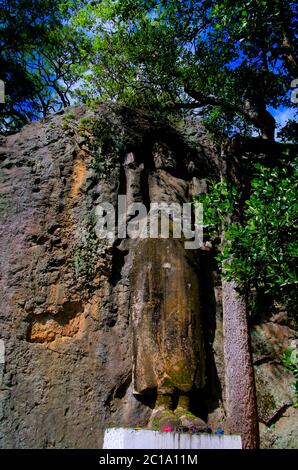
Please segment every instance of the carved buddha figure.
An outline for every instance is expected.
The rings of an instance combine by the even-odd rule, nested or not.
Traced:
[[[131,276],[131,314],[133,333],[133,380],[134,392],[137,396],[157,392],[156,408],[172,409],[173,397],[179,395],[178,408],[188,409],[188,397],[191,390],[203,387],[205,379],[205,358],[203,336],[201,321],[201,311],[199,285],[196,269],[197,263],[197,253],[193,250],[185,250],[183,240],[175,239],[148,238],[138,241],[134,249],[133,266]],[[176,202],[187,201],[187,190],[183,181],[163,169],[160,145],[153,158],[158,164],[148,177],[148,191],[151,202]],[[166,154],[165,159],[168,166],[171,159],[171,168],[174,168],[174,161]],[[179,199],[173,200],[172,194],[178,194]],[[160,186],[167,188],[167,191],[161,191]],[[130,175],[130,180],[137,180]],[[140,174],[134,169],[135,175]]]

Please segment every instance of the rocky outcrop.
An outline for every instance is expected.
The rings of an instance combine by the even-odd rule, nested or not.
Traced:
[[[147,426],[156,402],[156,392],[164,386],[168,378],[175,408],[180,394],[187,394],[186,407],[177,415],[183,424],[196,415],[200,424],[207,423],[213,429],[225,426],[225,402],[220,282],[212,254],[205,248],[187,252],[178,241],[165,240],[162,250],[151,239],[137,244],[130,240],[118,240],[116,234],[114,242],[98,238],[96,231],[96,208],[105,201],[116,207],[118,194],[126,194],[128,202],[175,201],[181,203],[206,190],[206,178],[217,173],[216,154],[200,125],[194,122],[189,136],[143,113],[106,104],[93,111],[78,107],[26,126],[17,134],[1,138],[0,158],[0,333],[5,345],[5,365],[0,367],[0,448],[33,447],[82,448],[101,447],[104,427],[115,425]],[[253,328],[253,339],[263,446],[294,446],[295,423],[290,386],[291,379],[278,363],[281,349],[289,344],[294,330],[273,320]],[[151,358],[146,361],[143,357],[142,343],[147,342]],[[134,358],[141,358],[141,367],[133,369]],[[273,396],[272,381],[281,392]],[[151,327],[152,336],[145,337]]]
[[[176,190],[172,183],[175,178],[169,166],[155,170],[151,157],[154,144],[167,147],[169,142],[176,151],[176,171],[188,178],[189,185],[199,173],[206,177],[211,152],[201,144],[199,152],[184,143],[183,138],[168,126],[164,127],[144,114],[103,106],[96,112],[77,108],[24,127],[20,133],[1,140],[1,230],[0,237],[1,255],[0,308],[1,336],[5,343],[6,355],[1,388],[1,447],[100,447],[104,427],[110,424],[146,425],[152,409],[135,398],[132,392],[132,331],[130,306],[130,286],[131,254],[101,240],[95,234],[95,209],[100,202],[108,202],[116,206],[117,196],[126,192],[124,156],[132,151],[143,165],[148,176],[157,171],[163,172],[163,181],[171,192]],[[190,158],[193,163],[189,177],[185,163]]]
[[[294,381],[293,375],[285,370],[281,362],[281,358],[285,349],[291,348],[293,340],[295,337],[295,331],[285,324],[287,321],[285,314],[281,312],[272,316],[269,321],[256,325],[252,328],[252,340],[254,356],[256,387],[257,387],[258,410],[260,425],[261,448],[297,448],[298,444],[297,424],[298,410],[292,406],[295,399],[293,391],[291,387]]]

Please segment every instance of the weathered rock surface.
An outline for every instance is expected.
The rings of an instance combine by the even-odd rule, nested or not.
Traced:
[[[116,139],[125,134],[125,152],[133,151],[145,167],[148,174],[155,171],[151,155],[152,145],[168,146],[167,139],[176,150],[176,170],[192,181],[192,176],[188,176],[184,165],[191,154],[196,175],[205,174],[211,152],[202,145],[199,152],[188,148],[179,135],[169,128],[163,142],[164,128],[149,117],[123,109],[116,112],[104,105],[97,113],[100,124],[98,130],[92,121],[94,113],[81,108],[24,127],[20,133],[2,139],[0,180],[1,202],[0,248],[1,252],[0,309],[1,335],[6,347],[6,360],[1,389],[1,447],[101,447],[104,426],[115,424],[130,425],[145,425],[152,409],[134,398],[131,387],[132,365],[132,334],[129,305],[130,296],[129,277],[131,260],[129,254],[109,245],[96,237],[94,227],[94,208],[103,201],[116,205],[118,194],[125,191],[123,172],[115,151]],[[163,181],[175,191],[169,181],[175,176],[166,172],[160,160],[160,171],[164,172]],[[115,133],[110,148],[108,130]],[[94,138],[97,130],[98,141]],[[101,145],[106,145],[102,152]]]
[[[0,139],[0,337],[5,341],[5,365],[0,367],[0,448],[89,448],[101,446],[105,426],[145,426],[150,418],[154,404],[154,395],[138,399],[133,392],[133,327],[131,302],[135,287],[145,285],[143,277],[132,286],[132,271],[135,267],[134,247],[129,240],[111,245],[95,236],[96,206],[105,201],[116,206],[118,194],[125,194],[133,201],[190,201],[193,195],[206,189],[206,178],[216,173],[216,156],[202,129],[197,125],[190,145],[187,138],[169,126],[159,123],[145,114],[105,104],[96,111],[74,108],[25,127],[17,134]],[[186,381],[192,412],[213,428],[224,427],[225,405],[221,308],[221,293],[216,267],[208,250],[197,253],[198,262],[189,262],[177,247],[171,263],[180,275],[168,283],[155,277],[152,294],[167,285],[172,297],[162,301],[166,318],[174,310],[173,329],[177,321],[181,333],[170,346],[175,349],[186,338],[183,329],[188,321],[190,342],[197,342],[197,354],[189,358],[187,345],[183,357],[190,360],[190,375],[199,379],[189,391],[189,376]],[[262,431],[264,446],[294,447],[297,434],[295,416],[288,391],[291,380],[279,365],[281,349],[287,346],[294,335],[289,327],[271,323],[257,327],[253,336],[255,366],[262,394],[271,393],[272,381],[276,381],[276,391],[282,386],[283,396],[274,397],[275,405],[269,409],[261,407]],[[186,314],[182,322],[177,307],[191,310],[191,304],[198,313],[196,326]],[[190,296],[186,298],[187,286],[182,287],[185,269],[193,287]],[[152,262],[167,263],[166,254],[156,252]],[[202,362],[198,376],[194,372],[194,365],[199,357]],[[146,267],[140,263],[140,273],[145,276]],[[155,367],[159,367],[157,354],[154,358]]]
[[[257,391],[258,409],[260,425],[260,439],[262,448],[298,448],[298,437],[297,426],[298,410],[292,406],[295,398],[291,385],[294,381],[293,375],[286,371],[281,363],[281,358],[284,350],[290,348],[296,332],[287,326],[270,321],[253,327],[252,332],[253,355],[255,366],[255,375]],[[276,314],[275,317],[278,321],[280,315]]]

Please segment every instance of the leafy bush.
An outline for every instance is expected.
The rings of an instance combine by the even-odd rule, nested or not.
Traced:
[[[226,180],[219,182],[210,182],[210,193],[199,198],[204,205],[204,224],[210,237],[219,242],[222,232],[226,241],[222,246],[218,258],[221,263],[224,276],[228,279],[236,279],[239,287],[248,294],[254,288],[270,294],[275,298],[297,283],[297,218],[298,210],[297,195],[298,159],[295,164],[272,168],[264,167],[259,164],[255,165],[255,175],[251,182],[251,189],[249,197],[243,202],[243,193]]]
[[[283,364],[288,371],[293,373],[295,380],[295,381],[292,385],[292,389],[294,390],[295,394],[295,400],[294,407],[298,408],[298,350],[296,349],[288,349],[284,351],[284,353],[282,359]]]

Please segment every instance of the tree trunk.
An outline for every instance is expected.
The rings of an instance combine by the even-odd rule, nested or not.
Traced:
[[[255,385],[250,343],[250,335],[247,317],[247,312],[245,299],[238,294],[235,282],[223,280],[223,312],[224,334],[225,377],[226,397],[228,424],[228,432],[232,434],[241,434],[244,449],[251,449],[258,448],[259,444],[258,418]]]
[[[254,96],[254,99],[248,97],[245,101],[245,109],[247,114],[250,118],[251,122],[260,130],[262,138],[268,140],[275,141],[276,121],[272,114],[267,110],[266,105],[263,101],[261,97]]]

